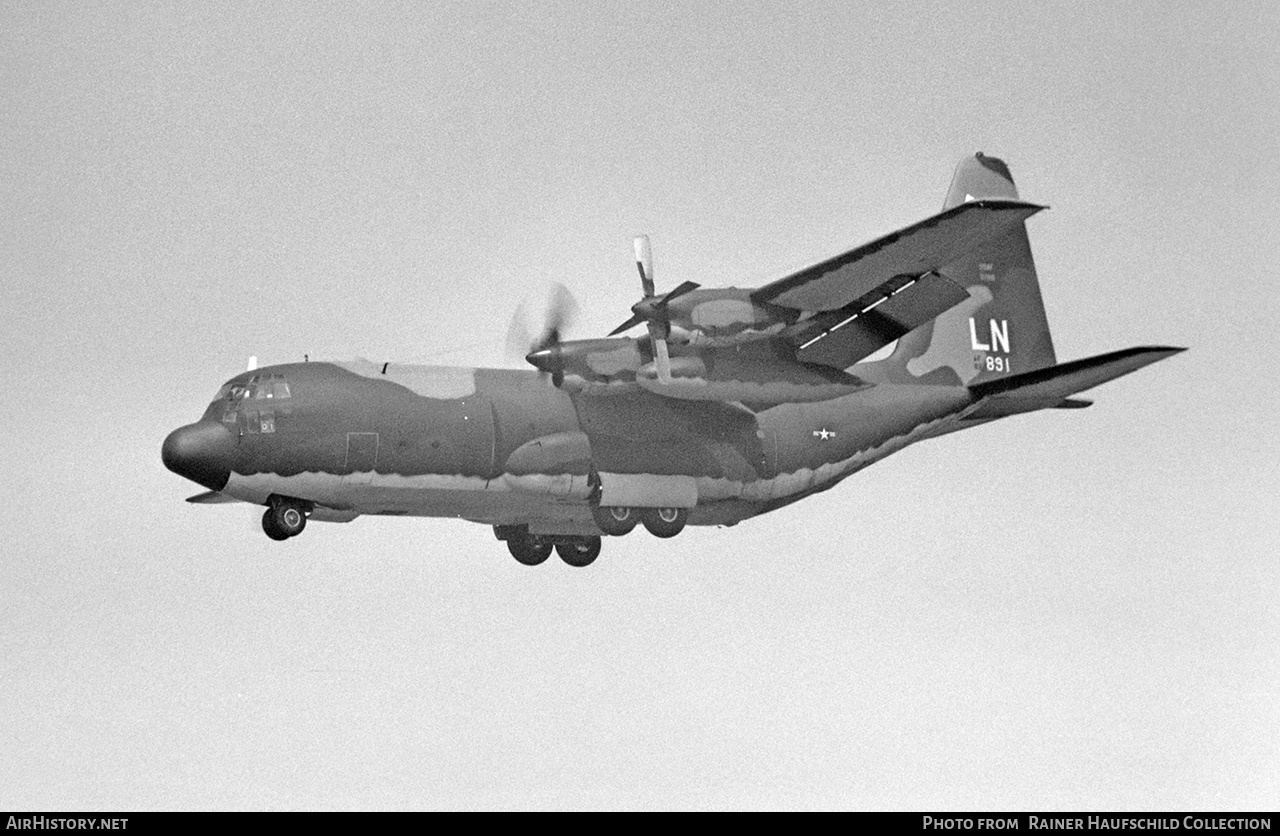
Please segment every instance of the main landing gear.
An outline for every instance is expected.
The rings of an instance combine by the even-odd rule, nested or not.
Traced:
[[[593,519],[599,528],[607,535],[622,536],[631,532],[640,521],[640,509],[621,506],[596,506],[592,508]]]
[[[631,532],[640,523],[652,534],[660,538],[674,537],[682,531],[688,521],[689,508],[639,508],[619,506],[596,506],[592,510],[594,520],[599,528],[607,535],[622,536]]]
[[[276,541],[283,541],[301,533],[306,525],[308,508],[306,503],[299,500],[285,498],[273,495],[270,499],[270,504],[262,518],[262,527],[267,536]]]
[[[600,553],[602,544],[601,538],[596,536],[552,535],[535,535],[528,532],[527,526],[494,526],[496,538],[505,541],[512,556],[522,564],[531,566],[540,564],[547,560],[553,549],[567,565],[577,567],[584,567],[592,563]]]
[[[521,564],[533,566],[546,562],[553,549],[567,565],[577,567],[587,566],[597,558],[601,550],[602,540],[600,536],[530,534],[527,524],[494,526],[495,537],[506,543],[511,554]],[[653,535],[660,538],[670,538],[680,533],[688,522],[690,508],[642,508],[615,506],[594,506],[592,510],[593,518],[599,529],[607,535],[624,536],[642,524]]]
[[[653,535],[660,538],[672,538],[681,532],[687,523],[689,515],[689,508],[652,508],[643,510],[641,518],[646,529]]]
[[[509,551],[516,560],[524,565],[532,566],[541,564],[550,556],[554,544],[548,539],[534,535],[530,535],[527,533],[509,535],[506,540]]]

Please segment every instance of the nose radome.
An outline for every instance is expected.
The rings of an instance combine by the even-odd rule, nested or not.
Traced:
[[[166,467],[176,473],[214,491],[220,491],[226,486],[236,450],[235,438],[229,430],[220,423],[202,421],[179,428],[168,435],[162,446],[162,460]]]

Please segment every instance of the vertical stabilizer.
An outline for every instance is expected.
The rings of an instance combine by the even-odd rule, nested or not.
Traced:
[[[939,271],[968,290],[969,298],[902,338],[890,357],[854,372],[868,379],[948,385],[972,385],[1055,365],[1056,360],[1025,225],[1021,222],[1008,233]],[[1002,160],[979,153],[959,162],[943,207],[948,209],[965,202],[986,198],[1019,199],[1009,168]]]

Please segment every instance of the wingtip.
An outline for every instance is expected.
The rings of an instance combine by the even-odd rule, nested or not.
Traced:
[[[1117,356],[1121,355],[1130,357],[1143,356],[1152,358],[1147,362],[1157,362],[1189,350],[1185,347],[1158,345],[1145,345],[1114,352]]]

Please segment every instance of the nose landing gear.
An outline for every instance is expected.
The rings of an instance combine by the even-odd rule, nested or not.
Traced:
[[[282,541],[298,535],[305,529],[307,518],[307,504],[299,500],[284,498],[272,495],[270,505],[264,513],[262,520],[262,527],[267,536],[276,541]]]

